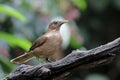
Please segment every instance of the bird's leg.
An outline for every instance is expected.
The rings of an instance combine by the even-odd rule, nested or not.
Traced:
[[[47,62],[51,62],[53,61],[49,59],[51,58],[45,58]]]
[[[47,62],[55,62],[56,60],[50,57],[51,58],[45,58]]]
[[[36,58],[39,62],[39,58],[41,57],[36,56]]]

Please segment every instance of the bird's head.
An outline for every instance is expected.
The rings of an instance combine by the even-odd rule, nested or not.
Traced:
[[[67,20],[60,20],[62,21],[55,20],[57,21],[53,21],[49,24],[48,31],[57,30],[59,30],[62,24],[67,23],[69,21]]]

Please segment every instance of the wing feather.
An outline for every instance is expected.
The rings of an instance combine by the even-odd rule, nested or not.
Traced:
[[[34,41],[29,51],[31,51],[40,46],[41,46],[46,42],[47,38],[48,37],[43,36]]]

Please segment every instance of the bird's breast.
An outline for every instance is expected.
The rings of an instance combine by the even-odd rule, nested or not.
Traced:
[[[42,49],[42,53],[47,56],[49,56],[57,52],[58,52],[58,51],[61,47],[62,42],[62,38],[60,34],[61,33],[53,33],[55,34],[51,33],[47,35],[46,34],[47,40],[43,46],[41,47]]]
[[[51,33],[47,35],[47,39],[49,39],[47,41],[50,46],[53,47],[61,46],[62,42],[62,38],[59,32],[53,32],[55,33]]]

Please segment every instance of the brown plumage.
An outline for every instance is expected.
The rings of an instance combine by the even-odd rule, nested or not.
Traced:
[[[68,22],[67,20],[64,20],[60,21],[54,21],[49,24],[48,31],[43,35],[33,42],[33,43],[29,51],[25,52],[26,53],[13,59],[10,61],[18,64],[21,64],[26,62],[33,57],[42,57],[47,58],[52,57],[55,53],[59,52],[61,48],[62,40],[60,33],[60,31],[59,31],[62,24]]]

